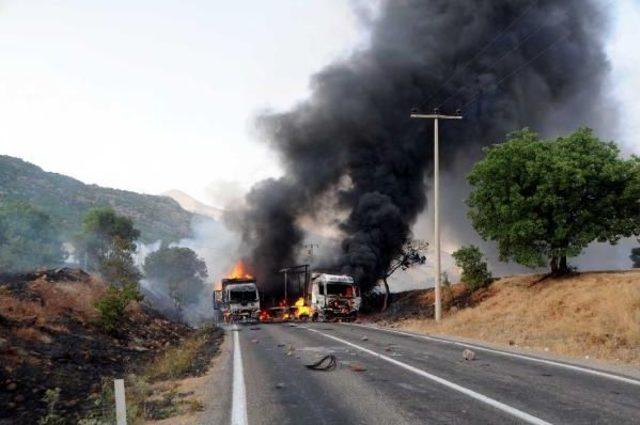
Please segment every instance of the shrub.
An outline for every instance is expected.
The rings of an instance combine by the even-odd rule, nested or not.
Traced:
[[[44,396],[43,400],[47,405],[47,412],[45,416],[41,417],[38,421],[38,425],[63,425],[65,421],[62,415],[58,412],[57,406],[60,396],[60,388],[56,388],[54,389],[47,389]]]
[[[470,291],[474,291],[490,283],[492,276],[487,267],[487,263],[481,259],[483,256],[478,247],[473,245],[464,246],[452,254],[456,264],[456,266],[462,269],[462,274],[461,279]]]
[[[107,289],[107,293],[96,302],[95,306],[99,313],[98,325],[107,333],[114,333],[118,327],[123,316],[126,308],[131,301],[140,301],[142,297],[138,290],[137,285],[133,284],[127,284],[120,288],[112,285]]]

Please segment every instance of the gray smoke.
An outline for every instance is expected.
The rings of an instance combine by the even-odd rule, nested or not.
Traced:
[[[501,141],[506,133],[527,126],[544,133],[571,130],[582,124],[597,125],[592,120],[603,107],[602,94],[608,66],[603,49],[604,16],[595,1],[581,0],[386,0],[370,26],[370,46],[332,64],[312,77],[312,96],[288,112],[264,114],[257,123],[272,147],[278,152],[285,171],[283,178],[266,180],[256,185],[247,196],[247,208],[239,219],[247,257],[266,291],[276,287],[275,271],[294,262],[305,235],[299,224],[302,215],[322,219],[328,207],[318,200],[333,192],[338,202],[331,206],[347,213],[337,225],[343,236],[332,266],[354,274],[364,289],[370,288],[400,248],[420,212],[426,207],[425,173],[431,171],[431,124],[409,119],[409,112],[416,105],[429,112],[438,105],[443,113],[464,107],[464,121],[442,125],[441,166],[446,170],[459,160],[471,162],[480,156],[481,147]],[[442,191],[459,191],[462,186],[453,184]]]
[[[204,323],[213,316],[212,301],[213,288],[231,269],[240,252],[237,234],[227,229],[223,223],[212,218],[202,216],[198,216],[191,222],[192,237],[184,239],[169,245],[192,249],[207,265],[208,277],[201,289],[200,294],[196,301],[187,302],[181,312],[175,309],[175,305],[171,298],[165,285],[145,278],[141,282],[141,286],[145,295],[145,300],[155,308],[170,317],[183,320],[193,326],[198,326]],[[157,250],[161,247],[161,241],[146,245],[140,243],[136,258],[136,263],[141,270],[146,256]]]

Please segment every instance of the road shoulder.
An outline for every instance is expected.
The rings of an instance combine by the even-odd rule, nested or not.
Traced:
[[[144,422],[148,425],[198,425],[227,423],[230,403],[229,391],[224,382],[231,382],[227,372],[231,370],[232,352],[232,346],[229,335],[226,331],[218,353],[211,361],[207,372],[202,376],[186,378],[175,382],[174,392],[193,395],[199,404],[199,410],[161,420]]]
[[[631,365],[625,364],[616,364],[595,359],[570,356],[553,353],[520,347],[516,347],[502,344],[493,343],[482,340],[446,334],[421,332],[412,329],[408,329],[398,326],[381,326],[376,323],[357,323],[356,326],[365,326],[370,328],[391,331],[397,331],[417,337],[432,337],[451,342],[473,345],[488,349],[502,351],[508,353],[533,357],[546,360],[593,369],[614,374],[621,375],[640,380],[640,369]]]

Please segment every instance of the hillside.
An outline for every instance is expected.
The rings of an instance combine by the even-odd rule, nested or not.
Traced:
[[[80,417],[91,417],[96,424],[113,423],[113,378],[126,376],[128,410],[147,419],[155,419],[178,414],[197,405],[190,395],[172,392],[175,379],[204,374],[210,360],[217,352],[222,333],[213,329],[194,330],[182,324],[171,321],[149,307],[146,302],[130,304],[120,320],[117,335],[108,335],[97,325],[99,313],[93,305],[107,292],[107,283],[78,269],[63,268],[24,274],[0,275],[0,407],[0,424],[77,423]],[[47,412],[47,396],[57,388],[59,393],[55,401],[55,416],[67,419],[56,421]],[[141,422],[130,416],[131,424]]]
[[[0,202],[9,202],[22,201],[30,203],[48,214],[66,237],[72,236],[79,231],[83,216],[89,208],[99,206],[111,206],[118,212],[132,218],[136,226],[141,230],[143,242],[152,242],[158,240],[174,241],[191,236],[191,224],[194,214],[184,210],[178,203],[169,197],[139,194],[134,192],[100,187],[96,185],[88,185],[70,177],[45,171],[32,164],[11,156],[0,156]]]
[[[438,325],[433,320],[433,290],[413,291],[393,295],[395,303],[387,313],[370,317],[380,323],[419,332],[464,337],[517,348],[636,365],[640,365],[640,270],[618,272],[588,272],[557,279],[551,278],[540,281],[540,275],[506,277],[498,280],[487,288],[470,295],[461,284],[452,285],[452,293],[443,292],[445,301],[443,321]]]

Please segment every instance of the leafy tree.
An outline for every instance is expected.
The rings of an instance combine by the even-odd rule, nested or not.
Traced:
[[[59,265],[64,262],[67,254],[63,248],[56,229],[52,225],[48,215],[26,203],[11,203],[0,206],[0,271],[24,271],[40,267],[50,267]]]
[[[127,217],[118,215],[112,208],[93,208],[87,213],[83,222],[83,233],[80,237],[77,244],[79,256],[87,270],[99,272],[108,281],[118,286],[137,283],[141,275],[134,263],[133,256],[137,248],[135,242],[140,235],[139,231],[134,227],[131,219]]]
[[[560,137],[553,141],[540,139],[537,134],[527,129],[510,134],[506,142],[485,149],[485,158],[476,164],[468,177],[472,190],[467,202],[470,208],[469,215],[474,227],[484,239],[497,241],[501,261],[512,261],[528,266],[543,266],[547,260],[553,274],[568,273],[567,257],[577,256],[592,241],[608,241],[613,245],[622,237],[640,234],[640,158],[621,159],[619,150],[614,143],[604,143],[597,138],[590,129],[582,128],[566,137]]]
[[[477,246],[473,245],[463,246],[452,254],[456,264],[456,266],[462,269],[461,281],[466,285],[469,290],[474,291],[490,283],[492,276],[487,267],[487,263],[483,259],[483,255]]]
[[[163,290],[167,290],[179,311],[187,304],[196,302],[201,294],[204,282],[207,277],[207,270],[205,262],[191,249],[183,247],[169,247],[163,246],[158,250],[148,255],[145,260],[143,268],[147,279],[161,286]]]
[[[388,268],[380,278],[385,286],[385,293],[382,310],[385,311],[388,307],[388,302],[390,295],[390,291],[387,279],[400,269],[406,270],[415,265],[424,264],[426,260],[426,256],[424,254],[428,247],[428,243],[421,240],[414,240],[408,239],[403,245],[401,249],[398,253],[392,260]]]
[[[640,268],[640,247],[636,247],[631,250],[630,260],[631,259],[633,263],[633,268]]]

